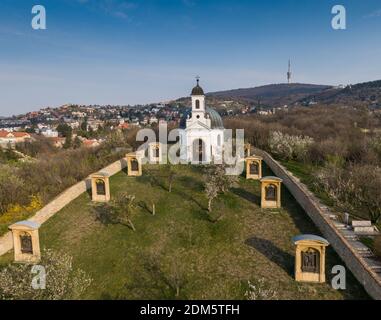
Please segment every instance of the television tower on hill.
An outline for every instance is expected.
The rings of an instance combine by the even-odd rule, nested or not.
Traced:
[[[291,62],[289,58],[288,65],[287,80],[288,84],[292,83],[291,82],[291,78],[292,74],[291,69]]]

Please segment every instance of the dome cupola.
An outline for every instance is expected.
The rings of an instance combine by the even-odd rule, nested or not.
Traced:
[[[199,77],[195,78],[197,79],[197,84],[192,90],[191,95],[194,96],[203,96],[204,94],[204,92],[202,88],[200,87],[199,82]]]

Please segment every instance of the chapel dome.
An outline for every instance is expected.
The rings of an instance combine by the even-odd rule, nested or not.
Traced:
[[[194,96],[199,95],[197,96],[204,95],[204,91],[203,91],[202,87],[200,87],[198,83],[197,84],[192,90],[191,95]]]
[[[214,109],[207,106],[206,105],[205,114],[210,118],[211,122],[211,129],[224,129],[223,121],[222,118],[218,112]],[[180,121],[180,128],[185,130],[186,126],[186,121],[188,118],[188,116],[191,117],[192,112],[191,108],[187,108],[186,112],[183,115]]]

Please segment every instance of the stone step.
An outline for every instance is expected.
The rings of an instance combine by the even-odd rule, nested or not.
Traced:
[[[357,238],[356,234],[352,231],[347,229],[340,229],[341,233],[346,237],[355,237]]]
[[[358,237],[355,235],[344,235],[344,236],[347,240],[354,241],[358,241]]]
[[[370,269],[372,269],[373,271],[377,271],[375,270],[381,271],[381,265],[380,261],[376,260],[373,258],[364,258],[365,263],[366,262]]]
[[[354,231],[355,233],[368,234],[366,233],[372,234],[376,231],[375,230],[373,226],[369,227],[354,227]]]
[[[372,225],[371,221],[352,221],[352,227],[372,227]]]
[[[334,226],[338,229],[342,230],[347,229],[346,225],[342,223],[338,222],[334,222]]]
[[[362,254],[365,253],[363,254],[368,253],[372,253],[372,251],[368,249],[356,248],[355,249],[356,251]]]
[[[372,270],[379,272],[381,272],[381,266],[374,266],[370,267]]]

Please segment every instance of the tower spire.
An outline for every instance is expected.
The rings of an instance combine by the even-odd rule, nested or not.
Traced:
[[[287,79],[289,85],[291,82],[291,78],[292,74],[291,69],[291,60],[289,58],[288,64],[288,66]]]
[[[196,76],[197,86],[199,86],[199,84],[200,76]]]

